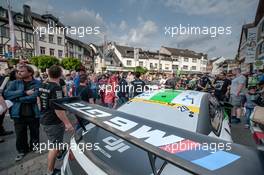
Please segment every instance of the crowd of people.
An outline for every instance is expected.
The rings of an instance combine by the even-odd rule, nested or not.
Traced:
[[[0,75],[0,85],[4,83],[8,76],[8,81],[4,87],[0,88],[0,136],[12,134],[12,131],[6,131],[3,126],[4,118],[8,112],[12,120],[13,118],[16,137],[16,149],[18,153],[15,159],[17,161],[21,160],[29,151],[38,151],[34,149],[39,142],[39,130],[41,124],[50,142],[57,144],[62,143],[65,130],[70,132],[74,130],[74,127],[69,120],[64,110],[51,104],[50,99],[60,99],[58,98],[79,96],[82,100],[92,104],[96,104],[115,109],[125,103],[130,99],[142,93],[147,90],[151,90],[152,86],[160,88],[166,88],[184,90],[192,90],[208,92],[215,96],[219,101],[228,102],[233,106],[231,117],[231,123],[240,123],[244,112],[247,119],[245,125],[246,129],[250,126],[249,118],[255,106],[264,106],[264,77],[263,72],[257,72],[254,74],[243,75],[239,68],[234,69],[232,73],[224,73],[214,76],[209,74],[193,75],[189,75],[163,74],[159,73],[153,74],[141,74],[137,72],[112,72],[101,74],[91,73],[87,73],[85,69],[74,70],[64,75],[62,68],[55,65],[49,68],[47,72],[41,73],[34,71],[30,65],[22,64],[16,69],[7,70],[5,75]],[[56,149],[51,149],[48,154],[48,174],[56,174],[59,170],[54,168],[56,158],[62,153]],[[29,130],[30,139],[28,141],[28,128]],[[2,138],[0,142],[5,142]]]

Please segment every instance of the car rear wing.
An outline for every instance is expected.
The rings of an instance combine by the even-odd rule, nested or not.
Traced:
[[[160,174],[167,163],[172,164],[184,170],[193,174],[210,174],[214,175],[219,174],[223,175],[226,174],[264,174],[264,157],[263,152],[248,147],[203,135],[163,124],[136,116],[97,105],[87,103],[81,100],[77,97],[72,98],[66,98],[53,101],[54,105],[64,109],[88,121],[101,128],[146,151],[148,154],[153,173],[155,175]],[[162,167],[158,169],[155,166],[156,157],[164,160]]]

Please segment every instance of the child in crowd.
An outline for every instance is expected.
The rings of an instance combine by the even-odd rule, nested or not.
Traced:
[[[246,111],[246,121],[245,128],[249,128],[250,126],[250,117],[255,107],[256,105],[257,107],[257,101],[259,97],[259,95],[256,90],[256,86],[250,86],[248,89],[248,93],[246,95],[246,101],[245,105]]]

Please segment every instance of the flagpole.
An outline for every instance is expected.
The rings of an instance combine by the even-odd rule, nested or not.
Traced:
[[[16,44],[15,37],[14,26],[13,19],[12,15],[11,10],[10,0],[6,0],[8,6],[8,10],[9,26],[10,36],[11,46],[12,58],[15,58],[15,48]]]

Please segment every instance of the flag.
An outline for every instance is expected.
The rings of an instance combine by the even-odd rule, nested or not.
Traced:
[[[15,33],[14,28],[14,24],[12,15],[11,10],[10,0],[5,0],[7,1],[8,9],[9,26],[10,36],[11,45],[12,57],[13,58],[15,57],[16,41]]]

